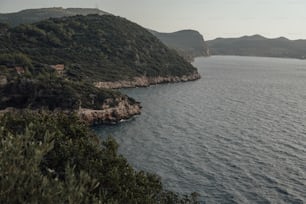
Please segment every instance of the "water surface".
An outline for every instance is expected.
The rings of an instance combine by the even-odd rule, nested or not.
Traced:
[[[113,135],[120,144],[120,151],[135,168],[159,174],[166,188],[181,193],[190,193],[195,191],[201,194],[201,199],[207,203],[306,203],[306,61],[290,59],[281,59],[269,58],[216,56],[207,58],[197,58],[194,64],[202,75],[202,79],[194,82],[153,86],[148,88],[141,88],[122,90],[127,94],[142,102],[143,109],[142,115],[128,122],[115,126],[102,127],[95,129],[101,137]]]

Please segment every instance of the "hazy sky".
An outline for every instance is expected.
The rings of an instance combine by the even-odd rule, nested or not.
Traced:
[[[213,39],[217,37],[235,37],[244,35],[261,34],[270,37],[275,37],[284,36],[293,39],[306,39],[306,0],[0,0],[0,13],[13,12],[29,8],[54,7],[96,7],[108,12],[125,17],[145,27],[164,32],[170,32],[182,29],[195,29],[201,32],[206,39]]]

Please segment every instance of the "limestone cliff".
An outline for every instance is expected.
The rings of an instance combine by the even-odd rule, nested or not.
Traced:
[[[115,124],[121,121],[121,120],[128,119],[132,117],[141,113],[141,108],[140,103],[133,101],[129,98],[125,96],[125,97],[114,98],[116,99],[111,98],[107,99],[102,106],[102,110],[97,110],[81,108],[77,111],[77,113],[81,120],[85,122],[90,125],[101,124]],[[116,104],[115,106],[112,104]]]
[[[101,108],[101,110],[97,110],[82,108],[78,110],[72,111],[74,110],[64,110],[58,109],[53,111],[60,112],[69,114],[75,112],[82,121],[89,125],[108,124],[115,124],[119,122],[130,118],[141,113],[141,104],[126,96],[122,96],[122,97],[106,99]],[[17,112],[26,110],[36,112],[40,109],[20,109],[9,107],[0,111],[0,118],[4,114],[10,112]]]
[[[186,59],[186,60],[191,61],[196,57],[209,56],[210,54],[209,49],[203,37],[198,31],[192,30],[183,30],[171,33],[161,33],[156,31],[150,30],[149,31],[171,49],[175,49],[178,53],[180,55]]]
[[[140,77],[135,77],[131,80],[123,80],[112,82],[96,82],[94,85],[99,88],[109,88],[113,89],[124,88],[143,87],[145,87],[156,84],[167,83],[185,82],[190,81],[196,80],[202,77],[200,75],[198,72],[195,72],[189,75],[184,75],[180,77],[176,76],[160,77],[162,76],[156,77],[148,77],[144,76]]]

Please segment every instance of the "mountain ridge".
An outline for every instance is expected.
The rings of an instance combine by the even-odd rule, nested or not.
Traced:
[[[21,24],[25,24],[34,23],[52,18],[61,18],[70,16],[81,15],[88,15],[92,14],[101,15],[113,15],[109,13],[98,9],[92,8],[71,8],[53,7],[51,8],[29,9],[22,10],[18,12],[0,14],[0,23],[4,23],[8,24],[13,27],[17,26]],[[202,35],[198,31],[192,30],[184,30],[171,33],[163,33],[155,31],[148,29],[148,30],[170,48],[175,50],[188,61],[192,61],[196,57],[209,55],[209,51],[205,42]],[[187,39],[194,39],[195,43],[189,40]],[[188,41],[191,45],[186,44]]]
[[[217,39],[206,41],[211,51],[212,55],[227,55],[250,56],[271,57],[288,58],[306,59],[306,40],[291,40],[283,36],[275,38],[268,38],[261,35],[256,34],[256,35],[238,37],[236,38],[215,38]]]
[[[170,48],[174,49],[175,50],[182,56],[189,61],[192,61],[195,57],[208,56],[210,55],[209,49],[203,37],[198,31],[190,29],[183,29],[185,30],[181,30],[169,33],[165,33],[152,30],[148,30],[159,39],[166,45]]]
[[[98,9],[92,8],[71,8],[55,7],[51,7],[49,8],[27,9],[22,10],[17,12],[5,13],[0,13],[0,22],[9,24],[9,25],[13,26],[17,26],[21,24],[33,23],[51,18],[58,18],[77,15],[86,15],[90,14],[105,15],[112,15],[109,13]]]

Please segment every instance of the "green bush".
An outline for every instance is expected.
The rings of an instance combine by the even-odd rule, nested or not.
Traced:
[[[163,190],[160,179],[155,175],[143,172],[138,172],[133,169],[122,156],[117,153],[118,144],[110,138],[100,143],[99,139],[82,123],[74,115],[46,112],[35,113],[31,112],[7,113],[0,120],[0,203],[194,203],[195,201],[192,197],[186,196],[181,197],[174,193]]]
[[[0,54],[0,65],[4,65],[9,66],[7,65],[14,66],[19,66],[30,67],[32,66],[32,62],[30,58],[26,55],[22,53],[2,53],[4,54]]]

